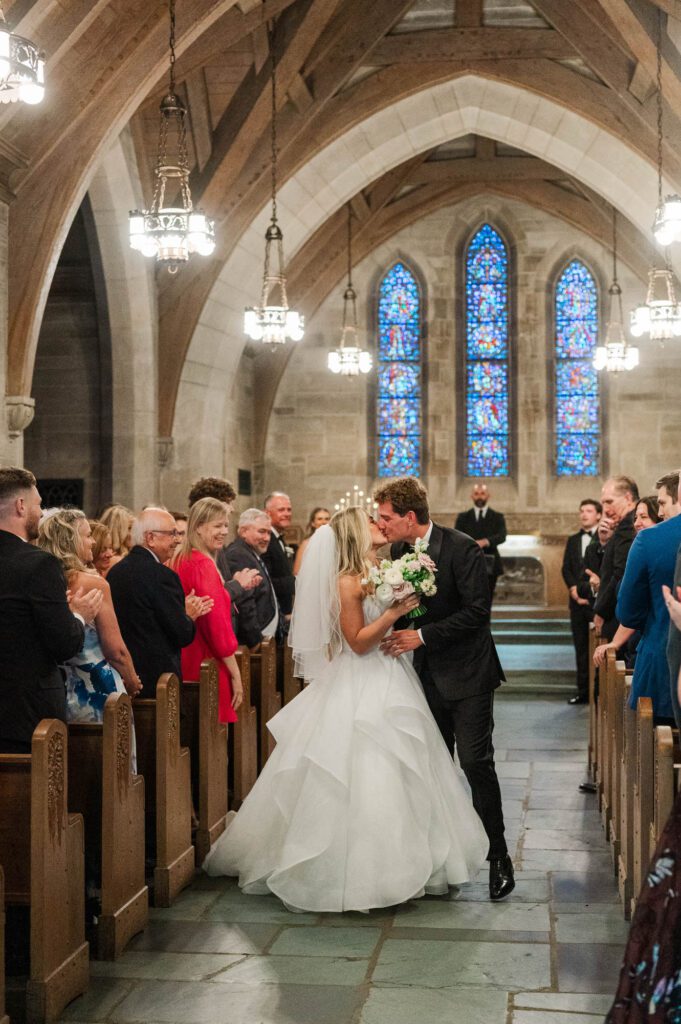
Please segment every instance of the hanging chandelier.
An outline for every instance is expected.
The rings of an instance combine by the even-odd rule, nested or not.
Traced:
[[[613,207],[613,278],[609,289],[610,301],[610,308],[604,344],[596,348],[593,364],[596,370],[605,370],[609,372],[618,372],[631,370],[639,364],[639,349],[627,343],[624,327],[622,301],[622,292],[617,277],[617,212]]]
[[[372,496],[360,488],[359,484],[355,484],[352,492],[346,491],[345,496],[340,498],[338,502],[334,504],[334,511],[340,511],[352,507],[363,507],[371,516],[378,507]]]
[[[365,374],[371,371],[373,362],[371,353],[362,349],[358,343],[357,296],[352,284],[352,207],[348,206],[347,252],[348,266],[347,285],[343,297],[343,308],[342,329],[339,347],[328,354],[328,369],[333,373],[349,377],[357,377],[360,373]]]
[[[661,43],[662,33],[662,9],[658,8],[657,17],[656,53],[657,63],[657,118],[658,140],[658,200],[653,231],[656,241],[665,247],[681,240],[681,197],[677,194],[665,196],[663,200],[662,187],[662,140],[663,136],[662,125],[663,111]]]
[[[7,25],[1,0],[0,1],[0,103],[5,104],[19,101],[31,105],[39,104],[43,99],[45,90],[44,85],[44,76],[45,64],[44,55],[35,43],[10,31]]]
[[[215,248],[214,223],[199,210],[194,210],[190,191],[185,122],[186,108],[176,93],[175,72],[175,0],[169,0],[170,33],[169,38],[169,89],[160,106],[160,122],[154,192],[150,209],[146,211],[132,211],[129,216],[129,239],[132,248],[166,266],[170,273],[176,273],[179,266],[187,262],[191,253],[210,256]],[[166,205],[166,192],[179,190],[178,196],[170,195],[168,200],[175,205]],[[174,161],[169,152],[169,142],[174,144]]]
[[[271,219],[265,235],[266,244],[260,306],[246,308],[244,318],[244,331],[248,338],[273,347],[285,344],[287,340],[300,341],[304,334],[304,316],[289,308],[284,267],[283,234],[277,221],[277,182],[276,67],[273,30],[268,31],[271,68]],[[275,259],[274,267],[272,263],[273,250]]]

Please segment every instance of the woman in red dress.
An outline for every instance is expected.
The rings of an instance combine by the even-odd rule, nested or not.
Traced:
[[[218,665],[219,679],[219,718],[221,722],[233,722],[237,720],[236,711],[243,699],[243,687],[235,655],[238,644],[232,627],[231,614],[231,601],[216,563],[217,552],[222,548],[227,537],[229,513],[228,506],[214,498],[205,498],[196,502],[190,510],[186,536],[172,562],[172,567],[179,575],[185,594],[197,593],[212,598],[213,606],[209,612],[196,620],[196,632],[193,642],[182,650],[182,674],[185,681],[198,681],[201,662],[212,657]]]

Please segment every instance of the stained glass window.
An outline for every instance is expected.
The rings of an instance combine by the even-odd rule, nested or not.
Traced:
[[[597,476],[600,471],[600,429],[598,376],[592,361],[598,337],[598,295],[596,283],[588,268],[577,259],[572,259],[559,278],[555,290],[555,395],[556,472],[558,476]]]
[[[509,322],[508,283],[509,263],[507,249],[500,235],[491,225],[485,224],[476,233],[469,244],[466,255],[466,471],[468,476],[485,477],[509,476]]]
[[[379,477],[410,475],[419,476],[421,469],[421,315],[419,290],[414,276],[404,264],[396,263],[385,276],[380,285],[378,311],[378,379],[377,424],[378,446],[377,473]]]

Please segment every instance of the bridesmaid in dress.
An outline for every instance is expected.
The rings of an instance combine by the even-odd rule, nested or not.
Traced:
[[[238,645],[231,622],[231,601],[216,563],[217,553],[223,548],[228,532],[229,509],[227,505],[213,498],[202,498],[190,508],[186,536],[170,564],[179,576],[186,595],[197,593],[211,598],[214,602],[211,610],[196,621],[196,633],[193,642],[182,650],[182,676],[186,686],[199,679],[201,661],[212,657],[217,663],[219,675],[219,718],[221,722],[233,722],[237,720],[236,712],[243,699],[243,688],[235,654]]]

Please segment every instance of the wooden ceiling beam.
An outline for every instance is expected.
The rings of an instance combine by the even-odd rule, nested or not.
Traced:
[[[513,157],[475,158],[460,158],[448,160],[429,160],[408,176],[407,183],[420,185],[447,182],[510,180],[560,180],[566,178],[566,172],[537,157]]]
[[[469,58],[473,59],[498,60],[522,58],[568,59],[575,56],[575,48],[562,34],[553,29],[530,29],[494,26],[479,28],[451,28],[400,33],[385,37],[371,52],[371,63],[378,65]]]
[[[212,129],[210,107],[210,103],[204,70],[198,69],[189,74],[185,80],[192,140],[194,145],[196,164],[200,169],[204,169],[212,151]]]
[[[455,14],[457,26],[462,28],[469,27],[477,27],[482,25],[483,17],[483,0],[456,0]]]

